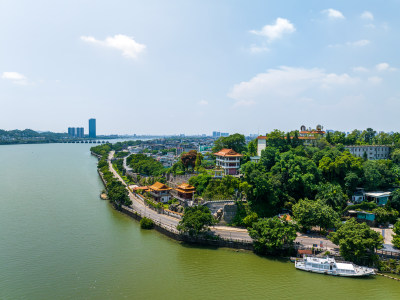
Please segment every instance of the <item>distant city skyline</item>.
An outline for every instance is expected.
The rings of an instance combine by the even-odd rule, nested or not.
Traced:
[[[289,131],[297,129],[303,124],[323,124],[326,128],[348,132],[357,129],[373,128],[377,131],[400,131],[398,112],[400,108],[400,63],[398,57],[400,26],[398,15],[400,4],[398,0],[378,1],[350,1],[339,0],[330,2],[313,0],[259,1],[130,1],[58,1],[56,6],[51,0],[30,1],[26,0],[17,1],[5,0],[0,3],[0,124],[0,128],[7,130],[28,128],[39,131],[65,132],[70,125],[78,124],[92,116],[97,119],[97,134],[153,134],[161,135],[182,134],[212,134],[213,131],[250,134],[264,134],[274,129]]]

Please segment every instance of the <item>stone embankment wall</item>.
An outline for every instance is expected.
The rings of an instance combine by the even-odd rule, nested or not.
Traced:
[[[223,215],[222,218],[223,222],[228,224],[232,222],[232,221],[236,215],[237,211],[237,205],[236,205],[234,200],[218,200],[216,201],[208,201],[203,204],[203,205],[208,207],[210,210],[212,214],[218,213],[216,212],[220,209],[224,210],[223,211]]]
[[[218,247],[225,247],[237,249],[253,250],[253,244],[240,241],[219,239],[210,239],[198,237],[193,237],[188,235],[180,234],[175,228],[168,227],[157,221],[153,221],[155,230],[175,240],[188,243],[199,244]],[[143,218],[135,211],[131,208],[126,206],[121,206],[120,208],[114,205],[116,209],[139,221]]]

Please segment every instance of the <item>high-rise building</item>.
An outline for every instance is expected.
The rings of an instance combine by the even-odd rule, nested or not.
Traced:
[[[219,137],[221,136],[221,132],[214,131],[213,134],[213,136],[214,138]]]
[[[68,136],[71,137],[76,137],[77,135],[76,128],[74,127],[69,127],[68,130]]]
[[[79,127],[77,128],[76,129],[76,136],[79,138],[84,138],[84,129],[83,127]]]
[[[93,119],[89,119],[89,138],[96,138],[96,119],[92,118]]]

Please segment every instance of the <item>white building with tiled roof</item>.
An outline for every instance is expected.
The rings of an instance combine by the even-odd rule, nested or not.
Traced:
[[[238,171],[240,167],[240,158],[243,156],[231,149],[223,149],[218,152],[213,154],[216,156],[216,164],[217,168],[220,167],[224,170],[224,175],[238,175]]]

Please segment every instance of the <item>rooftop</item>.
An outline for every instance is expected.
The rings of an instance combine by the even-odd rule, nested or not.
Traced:
[[[371,197],[383,197],[390,196],[391,194],[391,192],[366,192],[365,195]]]
[[[159,182],[157,182],[152,185],[150,187],[149,185],[149,189],[156,191],[167,191],[173,189],[164,184]]]
[[[232,149],[223,149],[221,150],[218,152],[213,154],[217,156],[230,157],[242,157],[242,155],[236,152]]]

